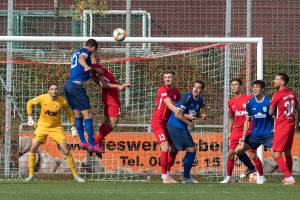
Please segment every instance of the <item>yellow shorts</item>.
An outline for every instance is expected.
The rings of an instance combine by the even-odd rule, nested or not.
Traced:
[[[51,128],[43,126],[44,125],[38,125],[35,132],[35,136],[34,136],[33,140],[38,142],[42,144],[44,144],[45,143],[48,136],[52,139],[58,144],[61,144],[66,142],[67,141],[65,132],[61,126],[55,127],[51,127]]]

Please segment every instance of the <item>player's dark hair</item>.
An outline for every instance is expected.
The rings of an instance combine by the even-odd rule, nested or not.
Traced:
[[[288,85],[289,79],[289,78],[287,74],[283,73],[277,73],[276,76],[280,76],[281,78],[281,80],[283,80],[286,86],[287,83]]]
[[[86,41],[88,42],[85,43],[85,46],[90,48],[95,47],[96,51],[98,48],[98,44],[96,40],[94,39],[90,39]]]
[[[239,85],[243,85],[243,83],[241,79],[239,78],[235,78],[230,80],[230,84],[235,81],[239,83]]]
[[[193,83],[197,83],[201,85],[202,89],[206,88],[205,87],[205,85],[204,81],[200,80],[198,80]]]
[[[265,82],[262,80],[257,80],[253,82],[252,82],[251,86],[258,85],[262,88],[260,89],[265,89]]]
[[[164,72],[164,74],[172,74],[174,76],[175,75],[175,71],[174,71],[170,69],[166,69]]]
[[[50,87],[54,85],[58,87],[59,86],[55,83],[51,83],[49,84],[48,85],[48,89],[49,91]]]

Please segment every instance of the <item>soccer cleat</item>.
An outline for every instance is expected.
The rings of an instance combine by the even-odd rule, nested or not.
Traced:
[[[74,180],[78,182],[85,182],[85,179],[84,179],[77,175],[78,176],[74,176]]]
[[[93,147],[93,150],[97,153],[103,153],[103,150],[100,146],[96,145]]]
[[[285,178],[285,183],[284,181],[283,185],[295,185],[296,183],[295,179],[292,177],[288,177],[290,178]]]
[[[171,183],[179,183],[169,175],[168,176],[169,178]]]
[[[182,180],[182,184],[195,184],[200,183],[198,181],[191,178],[183,178]]]
[[[88,149],[89,145],[86,143],[80,143],[79,146],[83,149],[85,150]]]
[[[164,184],[172,184],[172,183],[169,177],[167,175],[167,177],[162,179]]]
[[[89,152],[93,152],[94,151],[94,147],[96,146],[92,146],[90,143],[87,148],[87,149]]]
[[[223,181],[219,182],[222,184],[232,183],[230,182],[232,182],[231,177],[232,176],[226,176]]]
[[[265,176],[259,176],[259,175],[255,178],[257,178],[256,182],[258,183],[256,184],[263,184],[267,181],[266,180]]]
[[[27,182],[31,182],[35,180],[36,179],[32,176],[28,176],[27,179],[26,177],[24,181]]]
[[[251,170],[249,169],[248,169],[241,174],[240,175],[240,179],[242,179],[255,172],[256,172],[256,169]]]

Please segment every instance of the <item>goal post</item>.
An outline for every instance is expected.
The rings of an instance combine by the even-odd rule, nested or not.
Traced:
[[[132,179],[134,174],[159,173],[159,160],[157,153],[159,149],[155,140],[149,129],[149,122],[154,106],[157,87],[162,83],[162,71],[168,67],[173,67],[176,72],[178,84],[182,94],[191,89],[192,82],[198,79],[203,79],[207,84],[207,88],[204,92],[204,99],[210,108],[206,111],[211,115],[207,122],[196,122],[197,129],[193,136],[197,144],[197,161],[193,170],[193,174],[214,177],[221,177],[226,169],[227,142],[223,140],[228,136],[228,125],[227,104],[230,95],[229,86],[229,80],[238,77],[245,78],[246,66],[247,44],[254,45],[252,55],[253,63],[251,72],[256,74],[256,79],[263,79],[263,38],[221,37],[128,37],[122,42],[115,42],[112,37],[93,37],[99,44],[102,64],[108,67],[121,82],[125,82],[126,68],[126,62],[131,61],[130,77],[133,85],[129,95],[129,105],[125,105],[125,95],[121,93],[122,113],[119,126],[105,142],[106,152],[102,160],[92,157],[88,159],[78,147],[78,140],[68,137],[72,151],[82,173],[93,178],[97,179],[103,175],[107,178],[112,174],[118,174],[114,178],[120,179],[129,174]],[[90,37],[21,36],[0,36],[0,75],[6,80],[6,65],[10,65],[13,86],[11,97],[21,115],[25,116],[26,101],[30,98],[46,92],[47,83],[51,80],[57,81],[60,89],[68,77],[70,57],[73,50],[83,45]],[[0,162],[0,175],[17,173],[8,172],[16,170],[23,175],[23,167],[19,164],[25,162],[25,157],[15,159],[16,155],[22,145],[15,136],[3,139],[18,140],[11,143],[5,143],[5,151],[0,154],[0,159],[11,164],[4,164]],[[87,86],[87,93],[91,98],[93,112],[95,117],[95,133],[98,125],[102,121],[103,109],[98,88],[90,82]],[[11,133],[17,133],[26,140],[31,136],[32,130],[18,126],[23,123],[16,118],[12,120],[2,120],[0,124],[12,128]],[[58,156],[57,151],[53,150],[53,155],[41,154],[42,159],[49,159],[49,163],[59,163],[61,173],[67,173],[68,169],[64,171],[65,164],[63,160],[50,159],[49,156]],[[178,174],[182,168],[180,159],[181,153],[174,169]],[[131,43],[130,53],[131,57],[126,57],[126,43]],[[7,59],[6,53],[11,50],[12,58]],[[41,169],[42,173],[52,173],[54,172]],[[144,44],[150,44],[148,49],[143,48]],[[262,149],[258,153],[261,158],[263,154]],[[68,126],[64,126],[66,131],[68,133]],[[11,43],[14,48],[8,48]],[[64,117],[64,124],[68,124]],[[11,114],[14,110],[8,110]],[[41,150],[47,150],[48,146]],[[51,149],[57,149],[51,145]],[[38,117],[37,111],[34,116]],[[7,123],[12,123],[10,127]]]

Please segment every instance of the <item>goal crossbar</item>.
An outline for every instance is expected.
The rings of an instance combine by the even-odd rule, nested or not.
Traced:
[[[122,43],[252,43],[257,44],[256,50],[257,60],[257,79],[263,79],[263,37],[127,37]],[[91,38],[89,37],[82,37],[60,36],[61,37],[53,36],[0,36],[0,42],[84,42]],[[96,41],[101,42],[115,42],[113,37],[93,37]]]

